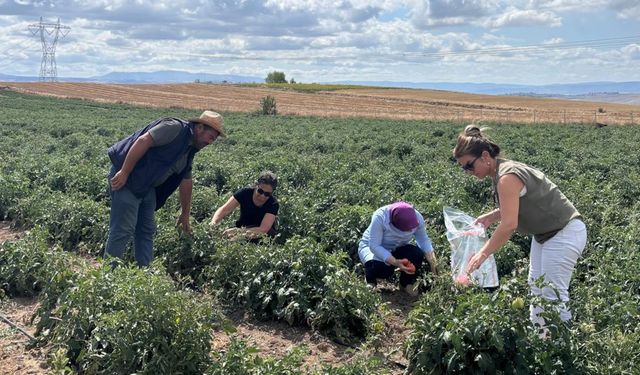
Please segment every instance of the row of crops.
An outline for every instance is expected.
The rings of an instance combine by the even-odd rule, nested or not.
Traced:
[[[157,216],[156,261],[150,269],[98,266],[86,260],[100,257],[107,234],[109,200],[106,192],[107,146],[160,116],[192,117],[195,111],[99,104],[87,101],[50,99],[2,91],[0,95],[0,216],[22,228],[34,228],[24,240],[4,244],[0,251],[0,282],[2,298],[38,295],[42,302],[36,317],[39,345],[46,345],[57,360],[82,373],[308,373],[367,374],[387,371],[390,365],[373,354],[388,334],[388,306],[365,286],[356,253],[358,240],[376,207],[401,199],[411,202],[424,214],[442,269],[448,269],[448,246],[441,211],[446,204],[476,215],[492,207],[489,182],[476,182],[452,162],[450,149],[464,124],[360,119],[336,119],[224,114],[229,136],[198,153],[194,166],[193,235],[184,237],[174,227],[180,204],[175,194]],[[640,210],[636,197],[640,194],[639,135],[635,127],[603,127],[559,125],[494,125],[490,134],[511,158],[539,167],[559,186],[584,215],[590,238],[571,287],[574,320],[571,327],[558,323],[552,305],[547,308],[552,337],[542,341],[530,324],[527,311],[512,302],[519,297],[530,303],[526,283],[528,238],[516,236],[496,255],[502,287],[495,292],[455,287],[446,273],[422,279],[427,292],[418,300],[408,320],[412,330],[404,348],[410,373],[640,373],[640,277],[634,266],[640,263]],[[304,326],[345,344],[368,348],[350,364],[307,369],[300,365],[305,355],[302,349],[282,358],[263,357],[234,334],[222,311],[227,308],[243,308],[257,318]],[[207,225],[212,214],[235,190],[252,182],[266,168],[279,174],[280,236],[270,244],[229,243]],[[230,335],[233,341],[224,353],[211,351],[211,332]]]

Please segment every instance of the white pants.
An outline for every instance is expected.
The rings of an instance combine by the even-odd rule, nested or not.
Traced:
[[[570,281],[578,259],[581,255],[586,245],[587,234],[585,225],[581,220],[573,219],[563,229],[542,245],[532,238],[530,254],[530,266],[528,278],[532,295],[542,296],[548,300],[556,300],[558,296],[552,288],[546,287],[542,289],[534,285],[533,281],[543,276],[546,283],[550,283],[557,289],[561,301],[560,310],[560,317],[562,321],[569,321],[572,317],[567,305],[569,298],[569,290]],[[530,318],[533,323],[543,327],[544,319],[539,316],[542,309],[538,306],[530,305]]]

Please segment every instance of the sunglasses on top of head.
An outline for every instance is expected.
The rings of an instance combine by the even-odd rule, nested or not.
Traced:
[[[265,191],[261,188],[257,188],[257,193],[266,197],[268,197],[267,198],[272,196],[272,192],[269,192]]]

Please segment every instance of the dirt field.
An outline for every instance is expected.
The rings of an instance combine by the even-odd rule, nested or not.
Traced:
[[[462,122],[485,121],[533,123],[547,122],[568,123],[640,124],[640,106],[632,105],[507,96],[477,95],[434,90],[372,88],[325,91],[308,93],[224,84],[198,84],[136,85],[81,83],[11,83],[0,83],[0,86],[22,92],[61,97],[90,99],[103,102],[199,109],[211,109],[219,111],[250,112],[258,110],[260,99],[268,95],[276,98],[278,112],[282,114],[333,117],[365,117],[399,119],[454,120]]]

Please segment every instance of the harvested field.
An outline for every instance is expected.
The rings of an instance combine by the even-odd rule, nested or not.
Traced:
[[[463,122],[484,121],[532,123],[577,123],[632,124],[640,123],[640,106],[632,105],[507,96],[479,95],[433,90],[372,88],[336,90],[311,93],[224,84],[163,84],[141,85],[82,83],[11,83],[0,84],[6,88],[27,93],[70,98],[80,98],[112,103],[126,103],[147,106],[170,107],[198,109],[212,109],[220,111],[249,112],[258,110],[260,99],[268,95],[275,97],[279,114],[292,115],[336,117],[365,117],[399,119],[454,120]]]

